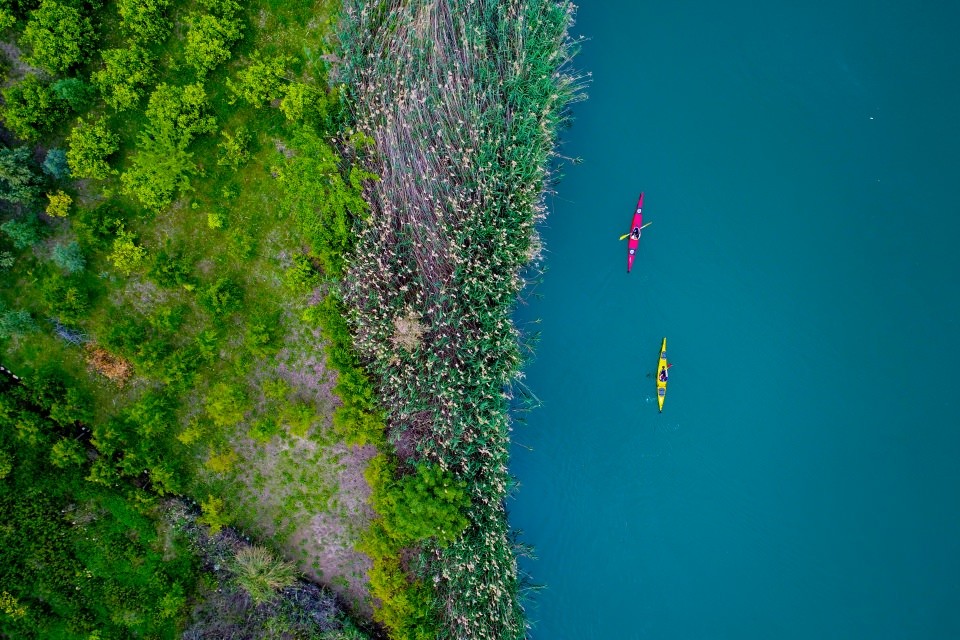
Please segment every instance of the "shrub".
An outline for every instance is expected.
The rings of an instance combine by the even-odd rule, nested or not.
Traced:
[[[442,547],[456,539],[468,525],[468,521],[463,514],[470,505],[465,482],[456,480],[452,474],[437,465],[419,464],[414,475],[408,475],[382,488],[382,480],[371,479],[371,485],[375,487],[371,500],[375,509],[383,518],[386,531],[402,546],[432,538]]]
[[[228,78],[226,84],[236,98],[240,98],[256,108],[260,108],[266,103],[281,97],[282,93],[281,88],[286,66],[291,63],[292,59],[286,56],[276,56],[265,59],[260,52],[256,51],[252,55],[248,64],[237,73],[236,80]]]
[[[78,243],[74,241],[66,245],[60,244],[56,245],[52,252],[52,259],[55,264],[66,271],[71,274],[81,272],[85,267],[86,262]]]
[[[192,266],[188,260],[181,251],[175,250],[168,253],[164,250],[159,250],[149,273],[150,277],[160,286],[171,288],[191,283]]]
[[[123,228],[124,213],[114,202],[106,202],[93,209],[80,209],[72,218],[72,227],[82,241],[89,245],[99,247],[106,247],[111,245],[114,239]]]
[[[0,225],[0,229],[9,237],[16,249],[22,250],[34,245],[40,240],[40,228],[36,216],[32,214],[28,214],[21,220],[14,219]]]
[[[237,169],[248,161],[250,157],[249,145],[251,141],[251,137],[246,128],[241,126],[237,128],[233,135],[226,131],[222,131],[223,141],[218,145],[220,152],[218,159],[218,165],[232,167],[230,168]]]
[[[112,253],[107,257],[123,275],[129,275],[134,271],[141,267],[147,255],[146,249],[136,243],[136,234],[122,229],[114,240]]]
[[[234,466],[238,458],[238,454],[232,450],[227,450],[212,454],[206,461],[205,465],[208,469],[218,474],[223,474],[229,472]]]
[[[194,14],[187,18],[189,29],[184,47],[184,53],[187,64],[194,68],[201,76],[230,58],[232,45],[242,36],[242,24],[239,20],[215,16],[208,14],[198,15]]]
[[[258,546],[248,546],[238,551],[231,564],[237,582],[250,596],[254,603],[259,605],[272,601],[277,592],[293,584],[297,577],[297,571],[292,564],[276,557],[268,549]]]
[[[81,466],[86,460],[86,453],[82,445],[76,440],[69,438],[64,438],[55,443],[51,449],[50,458],[51,463],[56,467],[62,469],[71,466]]]
[[[59,99],[50,87],[33,74],[27,74],[21,81],[4,89],[2,93],[4,100],[3,117],[8,128],[21,138],[26,140],[35,141],[48,131],[66,115],[66,104]]]
[[[40,180],[33,170],[31,151],[26,147],[11,148],[0,148],[0,199],[15,203],[24,204],[32,202],[39,195],[39,186]]]
[[[242,301],[242,290],[239,285],[233,282],[229,278],[223,277],[211,284],[202,291],[198,300],[199,304],[216,318],[220,319],[240,309]]]
[[[32,12],[24,30],[21,42],[30,47],[30,55],[25,58],[28,63],[54,73],[66,71],[87,58],[87,52],[91,50],[93,30],[90,20],[71,4],[58,2],[54,0],[41,0],[39,7]]]
[[[227,513],[225,509],[225,504],[223,499],[208,494],[207,500],[201,501],[201,507],[202,515],[196,519],[200,523],[210,527],[210,535],[216,535],[224,526],[228,526],[233,520],[232,516]]]
[[[171,29],[171,22],[166,15],[167,10],[170,4],[169,0],[118,0],[118,9],[121,20],[121,29],[130,35],[136,40],[144,44],[161,42],[167,38]]]
[[[0,251],[0,270],[4,270],[9,269],[15,264],[15,256],[11,252],[7,251]]]
[[[86,315],[88,308],[88,293],[76,279],[63,276],[55,272],[43,281],[40,288],[42,302],[49,314],[66,324],[75,324]]]
[[[55,193],[47,195],[49,202],[45,212],[52,217],[67,217],[69,213],[69,208],[72,202],[72,198],[62,190],[59,190]]]
[[[58,180],[65,180],[70,178],[70,170],[67,161],[66,153],[63,149],[57,148],[50,148],[46,155],[42,167],[43,171],[52,177]]]
[[[22,310],[4,310],[0,306],[0,339],[4,339],[25,334],[34,330],[36,326],[29,312]]]
[[[106,160],[111,155],[119,149],[119,136],[108,128],[103,120],[88,122],[80,118],[70,134],[68,140],[67,160],[71,173],[78,178],[88,178],[105,179],[113,172]]]
[[[205,411],[215,425],[222,427],[232,427],[241,422],[249,408],[247,396],[239,387],[221,382],[214,385],[210,390],[205,399]]]
[[[292,122],[316,125],[322,124],[326,113],[326,96],[325,92],[314,86],[299,82],[286,84],[283,88],[284,97],[280,104],[280,108],[287,119]]]
[[[102,51],[104,68],[95,72],[92,76],[93,83],[98,87],[105,102],[119,111],[134,108],[143,96],[146,88],[153,80],[155,62],[148,50],[134,44],[124,49],[110,49]]]
[[[79,113],[84,111],[91,106],[96,96],[96,90],[93,86],[79,78],[73,77],[59,79],[51,85],[51,89],[56,96],[62,101],[67,104],[72,111]]]

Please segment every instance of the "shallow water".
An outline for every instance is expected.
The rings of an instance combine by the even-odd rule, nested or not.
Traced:
[[[522,485],[509,505],[512,523],[536,549],[538,558],[520,563],[544,589],[528,608],[536,640],[595,638],[960,638],[960,416],[954,368],[960,355],[959,208],[955,194],[960,173],[960,54],[955,36],[960,4],[894,1],[877,8],[839,1],[757,9],[758,3],[583,3],[574,32],[588,37],[577,65],[593,74],[588,101],[576,106],[560,152],[584,163],[566,167],[545,228],[547,274],[517,315],[518,323],[542,335],[525,380],[543,404],[515,427],[512,470]],[[624,234],[640,190],[646,191],[644,235],[633,273],[626,275]],[[657,414],[652,374],[663,335],[674,363],[664,413]]]

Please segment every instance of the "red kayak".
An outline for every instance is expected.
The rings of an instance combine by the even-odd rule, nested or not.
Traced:
[[[628,246],[627,271],[629,273],[632,267],[641,236],[642,220],[643,193],[641,193],[636,208],[631,226],[631,231],[629,235]]]

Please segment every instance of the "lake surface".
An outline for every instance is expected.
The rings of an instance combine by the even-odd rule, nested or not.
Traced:
[[[574,33],[587,37],[577,67],[592,74],[588,101],[575,106],[573,128],[563,134],[561,153],[584,162],[565,167],[544,228],[547,272],[516,313],[519,326],[542,334],[525,381],[543,404],[515,426],[512,468],[521,486],[509,505],[512,523],[536,549],[538,559],[520,563],[545,588],[528,608],[535,640],[660,638],[959,638],[960,630],[960,180],[960,4],[945,2],[834,2],[583,2]],[[625,274],[626,234],[639,191],[645,191],[645,229],[633,274]],[[652,375],[663,335],[674,363],[664,413],[657,412]]]

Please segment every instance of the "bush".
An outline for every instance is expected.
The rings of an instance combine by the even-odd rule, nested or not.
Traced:
[[[15,264],[15,256],[11,252],[7,251],[0,251],[0,270],[4,270],[9,269]]]
[[[56,96],[62,101],[67,104],[72,111],[80,113],[88,109],[92,104],[96,96],[96,90],[93,86],[79,78],[73,77],[60,79],[51,85],[51,89]]]
[[[59,244],[54,247],[51,258],[55,264],[66,271],[71,274],[81,272],[85,267],[86,262],[78,243],[74,241],[66,245]]]
[[[276,56],[269,58],[264,58],[258,50],[252,55],[248,64],[237,73],[236,81],[228,78],[226,82],[227,86],[235,96],[233,102],[239,97],[254,107],[259,108],[270,101],[280,98],[282,94],[281,88],[286,66],[291,63],[292,59],[286,56]]]
[[[35,141],[60,121],[66,114],[66,104],[59,99],[50,87],[33,74],[28,74],[19,82],[2,90],[4,100],[3,117],[8,128],[21,138],[25,140]]]
[[[82,242],[88,245],[102,248],[110,246],[119,233],[123,229],[125,214],[114,202],[106,202],[93,209],[80,209],[72,218],[72,227]]]
[[[70,178],[70,172],[65,150],[58,148],[50,148],[46,155],[42,167],[43,171],[52,177],[58,180],[65,180]]]
[[[212,387],[205,400],[205,411],[215,425],[222,427],[232,427],[242,421],[249,408],[248,398],[242,389],[234,385],[230,385],[221,382]]]
[[[229,525],[233,519],[225,510],[225,504],[223,499],[216,497],[212,495],[208,495],[208,499],[201,502],[202,515],[196,520],[200,523],[209,526],[210,530],[210,536],[215,535],[225,526]]]
[[[146,249],[136,243],[136,234],[122,229],[114,240],[112,253],[107,257],[123,275],[129,275],[141,267],[147,255]]]
[[[241,308],[243,293],[239,285],[224,276],[211,284],[202,291],[198,299],[199,304],[217,319],[221,319]]]
[[[32,214],[27,214],[23,219],[19,220],[14,219],[0,225],[0,229],[9,237],[16,249],[22,250],[31,247],[39,241],[41,236],[40,229],[36,216]]]
[[[55,193],[47,195],[49,202],[45,212],[52,217],[67,217],[69,213],[69,208],[72,202],[72,198],[62,190],[59,190]]]
[[[233,135],[226,131],[221,132],[224,139],[218,146],[220,151],[218,159],[218,165],[224,166],[228,166],[236,170],[248,161],[250,157],[249,145],[251,141],[251,137],[246,128],[241,126],[237,129]]]
[[[22,310],[4,310],[0,306],[0,339],[4,339],[25,334],[34,330],[36,326],[29,312]]]
[[[31,151],[26,147],[18,147],[13,149],[7,148],[0,148],[0,200],[21,204],[31,203],[39,194],[39,187],[40,179],[35,173],[33,168]]]
[[[72,466],[80,466],[87,460],[86,452],[82,445],[76,440],[69,438],[64,438],[55,443],[51,449],[50,460],[55,467],[63,469]]]
[[[56,0],[41,0],[39,7],[32,12],[23,33],[21,41],[31,50],[30,55],[25,58],[28,63],[53,73],[64,72],[86,59],[88,53],[92,48],[93,30],[90,20],[71,4],[57,2]]]
[[[119,149],[119,136],[108,128],[102,119],[88,123],[81,117],[70,133],[68,140],[67,160],[71,172],[77,178],[86,178],[105,179],[113,172],[106,160],[110,156]]]
[[[192,266],[190,262],[181,251],[173,251],[169,253],[164,250],[160,250],[148,275],[159,285],[170,288],[192,283]]]
[[[134,108],[142,98],[148,85],[153,81],[155,61],[146,49],[135,44],[125,49],[112,49],[101,51],[105,67],[92,75],[93,82],[98,87],[105,102],[119,111]]]
[[[42,301],[47,312],[65,324],[72,325],[78,323],[87,313],[89,304],[87,291],[76,279],[65,277],[58,273],[53,273],[42,282],[40,289]]]

